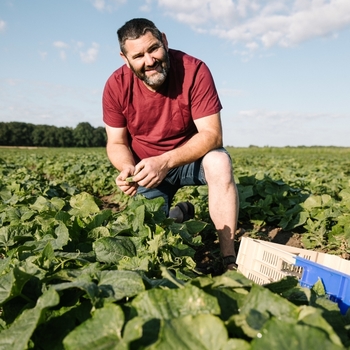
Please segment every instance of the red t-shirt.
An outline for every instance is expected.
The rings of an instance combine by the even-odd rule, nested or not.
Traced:
[[[170,68],[167,78],[162,87],[156,92],[150,91],[138,77],[125,65],[116,70],[108,79],[103,94],[103,121],[109,126],[117,128],[127,127],[129,134],[130,147],[137,161],[144,158],[158,155],[175,148],[184,143],[197,132],[193,120],[211,115],[220,111],[222,107],[219,99],[211,73],[205,63],[180,51],[169,50]]]

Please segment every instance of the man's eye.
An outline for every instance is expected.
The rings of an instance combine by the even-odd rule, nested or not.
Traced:
[[[161,46],[154,46],[156,47],[152,47],[149,51],[149,52],[153,52],[157,51],[160,47]]]

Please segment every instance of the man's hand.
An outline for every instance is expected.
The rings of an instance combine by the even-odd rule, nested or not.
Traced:
[[[137,182],[130,182],[128,178],[133,175],[132,174],[131,169],[126,169],[121,172],[116,179],[116,183],[119,188],[126,194],[132,196],[136,195],[138,185]]]
[[[135,166],[135,170],[134,175],[132,179],[140,185],[147,188],[154,188],[158,186],[162,181],[168,173],[169,169],[165,160],[165,157],[161,155],[162,156],[158,156],[147,158],[142,160]]]

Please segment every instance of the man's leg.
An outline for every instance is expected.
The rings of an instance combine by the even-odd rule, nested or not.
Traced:
[[[232,163],[230,158],[226,153],[218,151],[212,151],[204,156],[202,164],[204,169],[206,181],[208,185],[209,207],[209,213],[218,233],[221,253],[223,257],[230,256],[236,256],[234,245],[234,239],[237,226],[239,203],[237,188],[233,178]],[[235,264],[229,264],[227,269],[232,269]]]

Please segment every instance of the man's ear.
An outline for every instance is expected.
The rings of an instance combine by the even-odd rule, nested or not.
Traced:
[[[162,41],[164,46],[166,50],[167,52],[168,50],[168,43],[165,33],[162,33]]]
[[[121,52],[120,51],[120,55],[124,61],[128,68],[130,68],[130,65],[128,60],[125,55]]]

